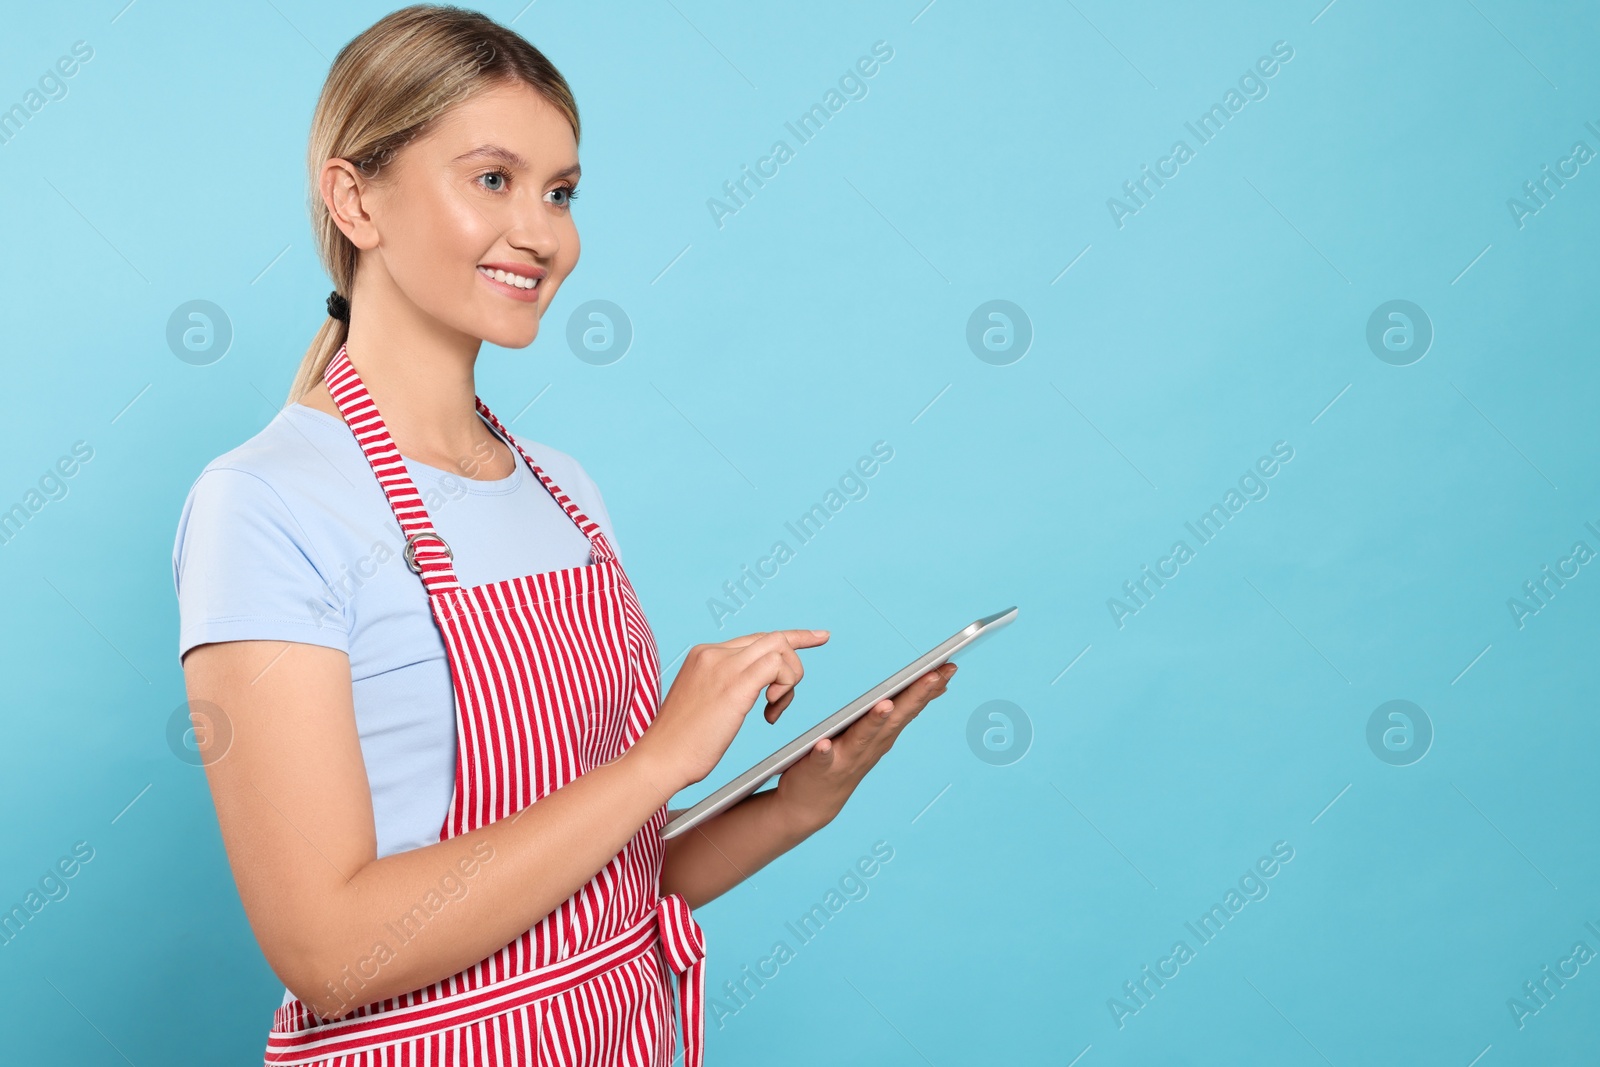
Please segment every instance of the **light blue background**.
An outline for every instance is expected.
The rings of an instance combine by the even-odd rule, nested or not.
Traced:
[[[970,619],[1015,603],[1021,614],[913,724],[832,825],[698,914],[709,936],[708,993],[738,1013],[708,1024],[709,1063],[1552,1064],[1591,1059],[1600,1030],[1600,963],[1591,963],[1519,1030],[1506,1003],[1600,924],[1594,652],[1600,571],[1589,565],[1519,630],[1506,601],[1600,523],[1594,410],[1600,170],[1591,163],[1520,229],[1505,202],[1600,124],[1593,7],[1491,0],[1075,4],[658,2],[606,5],[487,4],[546,52],[572,83],[582,112],[581,261],[528,351],[485,351],[479,391],[514,429],[573,453],[601,485],[671,676],[688,644],[789,625],[832,628],[782,726],[752,720],[703,791]],[[203,775],[168,749],[165,726],[184,698],[169,555],[182,496],[205,462],[257,431],[280,405],[330,289],[309,242],[303,160],[310,112],[332,55],[388,7],[284,0],[233,5],[118,1],[19,7],[0,41],[0,105],[10,106],[78,39],[95,55],[0,153],[6,361],[0,505],[10,507],[79,439],[95,455],[0,553],[6,591],[3,906],[81,839],[96,856],[0,955],[5,1041],[16,1063],[257,1063],[281,988],[257,949],[231,878]],[[895,458],[720,631],[706,604],[879,439]],[[1105,605],[1280,439],[1295,458],[1121,630]],[[1296,850],[1269,887],[1120,1029],[1106,1002],[1157,959],[1277,840]],[[1295,58],[1122,229],[1105,206],[1280,39]],[[720,230],[706,204],[881,39],[894,58]],[[742,1008],[723,991],[880,840],[895,856]],[[1393,367],[1366,346],[1367,317],[1392,298],[1420,304],[1437,334],[1420,362]],[[1391,698],[1418,703],[1437,734],[1421,761],[1393,767],[1367,747],[1367,718]],[[221,305],[235,333],[223,359],[196,367],[167,348],[168,316],[195,298]],[[567,346],[567,318],[591,298],[619,304],[636,333],[624,358],[597,367]],[[1023,359],[996,367],[967,347],[968,316],[993,298],[1024,308],[1035,336]],[[1017,704],[1035,734],[1021,761],[993,767],[967,746],[968,717],[990,699]]]

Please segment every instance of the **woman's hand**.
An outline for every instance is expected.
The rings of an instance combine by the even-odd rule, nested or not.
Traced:
[[[862,779],[892,745],[906,723],[916,717],[929,701],[944,693],[958,666],[949,662],[917,679],[893,699],[885,698],[858,719],[840,736],[819,739],[808,753],[780,775],[774,794],[788,817],[804,832],[813,832],[833,819]]]
[[[668,795],[707,776],[719,762],[763,688],[767,697],[766,711],[770,722],[790,703],[804,671],[795,650],[824,644],[830,636],[826,630],[795,629],[744,635],[722,643],[693,645],[649,727],[632,748],[645,751],[665,770]]]

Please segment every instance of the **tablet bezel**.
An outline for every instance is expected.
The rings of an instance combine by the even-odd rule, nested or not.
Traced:
[[[898,694],[919,677],[941,665],[983,635],[998,629],[1015,618],[1018,608],[1014,606],[975,620],[874,687],[721,787],[693,806],[681,812],[664,826],[660,836],[664,841],[676,837],[754,793],[769,780],[797,762],[824,736],[832,737],[842,732],[880,701]]]

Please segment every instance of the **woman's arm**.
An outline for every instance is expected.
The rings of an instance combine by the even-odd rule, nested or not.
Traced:
[[[665,842],[660,891],[664,894],[679,892],[693,909],[724,893],[811,835],[818,827],[801,822],[777,797],[777,789],[755,793],[691,830]]]
[[[378,859],[371,798],[355,722],[348,655],[337,650],[301,643],[234,641],[201,645],[183,661],[188,698],[218,706],[232,735],[225,752],[207,751],[225,732],[214,728],[201,749],[228,857],[247,915],[268,962],[293,994],[324,1017],[336,1017],[365,1004],[426,986],[489,956],[551,912],[609,862],[679,786],[654,761],[651,746],[635,746],[617,760],[591,771],[509,818],[439,843]]]

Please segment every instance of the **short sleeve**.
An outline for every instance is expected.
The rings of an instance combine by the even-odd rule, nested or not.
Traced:
[[[173,574],[180,616],[179,657],[199,644],[235,640],[281,640],[321,645],[348,652],[350,625],[347,601],[327,582],[322,565],[304,530],[277,492],[259,476],[232,468],[212,468],[204,471],[192,486],[180,518],[173,554]]]

